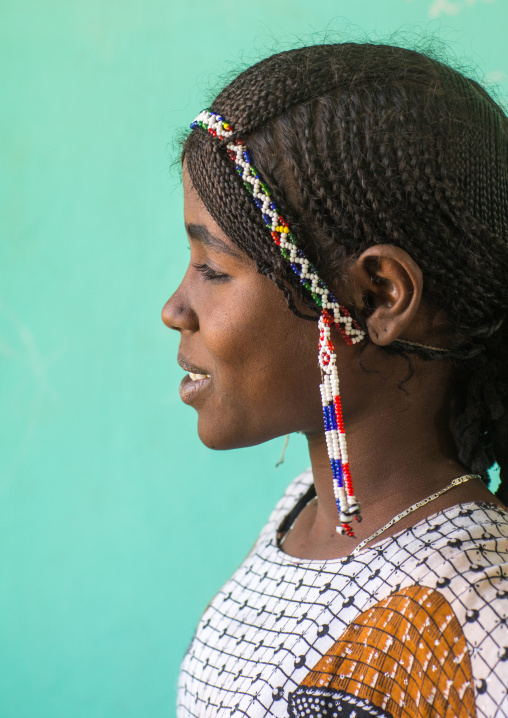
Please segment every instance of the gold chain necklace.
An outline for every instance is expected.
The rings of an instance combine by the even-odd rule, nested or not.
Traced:
[[[439,491],[434,493],[426,498],[414,504],[396,516],[384,526],[362,541],[355,547],[351,553],[354,554],[361,550],[364,546],[388,529],[403,518],[426,504],[434,500],[446,492],[458,485],[474,478],[482,478],[477,474],[469,474],[456,478],[447,486]]]

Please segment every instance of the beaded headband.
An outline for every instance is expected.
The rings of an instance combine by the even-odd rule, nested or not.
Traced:
[[[338,533],[354,536],[351,525],[353,518],[361,521],[360,506],[354,494],[348,458],[347,445],[342,413],[335,349],[330,336],[330,330],[332,326],[338,330],[348,345],[353,345],[363,340],[366,334],[319,276],[315,267],[297,245],[295,238],[272,198],[270,190],[254,165],[250,154],[242,139],[236,138],[226,143],[226,150],[245,186],[259,209],[275,243],[279,246],[281,253],[321,311],[319,322],[319,364],[322,376],[321,393],[327,449],[332,471],[334,492],[340,523],[336,528]],[[191,125],[192,129],[201,128],[220,141],[229,139],[234,131],[231,125],[221,116],[208,109],[201,112]]]

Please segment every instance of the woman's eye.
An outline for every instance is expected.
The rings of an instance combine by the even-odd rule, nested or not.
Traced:
[[[206,264],[194,264],[193,267],[199,272],[204,275],[207,279],[214,280],[223,280],[228,278],[228,275],[218,272],[213,269]]]

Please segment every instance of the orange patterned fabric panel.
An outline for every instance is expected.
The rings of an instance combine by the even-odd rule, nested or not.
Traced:
[[[437,718],[468,718],[476,716],[471,664],[464,634],[450,605],[440,593],[432,589],[419,586],[410,586],[389,596],[359,615],[306,676],[290,702],[290,715],[296,718],[306,715],[305,695],[315,703],[319,697],[329,712],[323,710],[323,715],[333,715],[334,711],[327,704],[335,699],[335,715],[370,715],[390,715],[394,718],[422,718],[426,716]]]

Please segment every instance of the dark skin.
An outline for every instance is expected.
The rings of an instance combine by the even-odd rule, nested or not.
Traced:
[[[320,374],[317,362],[318,325],[295,316],[272,281],[258,273],[254,262],[238,249],[220,229],[195,191],[184,166],[184,213],[191,251],[190,265],[179,287],[161,311],[164,324],[180,332],[179,363],[187,370],[210,377],[199,382],[183,381],[191,391],[185,399],[198,413],[198,434],[205,445],[218,450],[251,446],[298,430],[306,434],[317,497],[303,509],[283,543],[285,553],[305,559],[329,559],[348,555],[355,546],[412,504],[445,487],[454,478],[469,472],[458,460],[455,444],[449,428],[451,405],[449,366],[446,362],[413,359],[415,374],[401,391],[397,384],[407,373],[407,362],[402,357],[389,355],[380,348],[399,338],[434,346],[447,346],[445,313],[428,308],[422,301],[423,278],[419,267],[405,251],[389,244],[371,247],[352,263],[341,286],[333,287],[341,303],[358,311],[366,320],[370,340],[362,356],[363,370],[358,362],[359,346],[348,347],[338,334],[334,337],[351,469],[356,494],[362,505],[363,522],[353,524],[355,539],[336,533],[337,517],[323,427],[319,390]],[[398,522],[375,541],[403,530],[434,513],[461,502],[482,501],[503,505],[478,479],[457,486]]]

